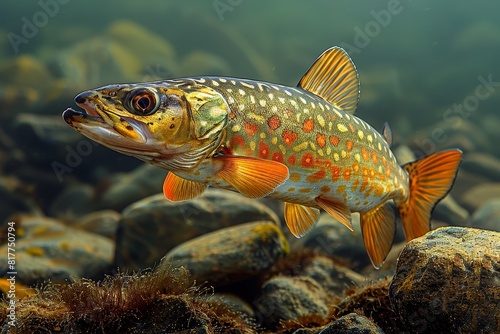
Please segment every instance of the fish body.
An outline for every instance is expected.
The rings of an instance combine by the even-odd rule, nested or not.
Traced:
[[[86,112],[69,109],[62,114],[66,122],[88,137],[124,154],[130,155],[170,171],[165,180],[163,188],[166,198],[176,201],[194,198],[211,186],[237,191],[250,198],[267,197],[285,201],[285,221],[293,234],[299,238],[312,229],[318,220],[320,207],[351,229],[351,212],[359,212],[365,245],[374,267],[380,267],[392,245],[395,229],[396,216],[390,202],[394,202],[401,216],[406,237],[410,240],[427,232],[432,208],[450,190],[463,154],[458,150],[444,151],[400,167],[390,148],[390,130],[386,128],[383,136],[361,119],[353,115],[359,99],[359,81],[355,66],[347,54],[341,48],[331,48],[323,53],[305,74],[296,87],[243,79],[220,77],[195,77],[136,84],[112,85],[81,93],[74,99]]]

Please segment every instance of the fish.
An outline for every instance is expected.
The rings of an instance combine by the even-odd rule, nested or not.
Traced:
[[[346,51],[339,47],[331,47],[320,55],[300,80],[296,87],[246,79],[210,76],[191,77],[132,84],[113,84],[82,92],[75,97],[75,102],[82,110],[66,109],[61,116],[73,128],[89,138],[113,150],[139,159],[169,171],[163,185],[163,194],[171,201],[189,200],[200,195],[210,186],[238,192],[249,198],[267,197],[284,202],[284,219],[291,233],[298,238],[305,236],[317,224],[321,208],[352,231],[351,213],[359,213],[363,240],[372,265],[378,269],[384,262],[394,242],[398,213],[408,242],[429,232],[432,209],[450,191],[462,159],[462,151],[458,149],[444,150],[400,166],[391,150],[392,135],[389,127],[385,126],[381,134],[366,122],[354,114],[360,98],[360,83],[357,69]]]

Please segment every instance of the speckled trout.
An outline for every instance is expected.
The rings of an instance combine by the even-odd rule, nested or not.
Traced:
[[[396,229],[396,213],[392,201],[399,212],[407,241],[429,232],[431,212],[438,201],[446,195],[452,185],[463,153],[455,149],[436,153],[400,167],[390,148],[390,132],[387,127],[383,136],[361,119],[353,115],[360,95],[358,74],[352,60],[342,48],[334,47],[324,52],[313,64],[295,87],[250,80],[225,77],[193,77],[145,83],[110,85],[80,93],[74,100],[83,110],[67,109],[63,114],[64,121],[82,134],[114,150],[169,170],[162,189],[166,198],[173,201],[192,199],[203,193],[208,186],[233,190],[251,198],[267,197],[283,201],[286,225],[297,238],[303,236],[315,226],[322,208],[352,231],[351,212],[359,212],[364,243],[373,265],[380,268],[392,245]]]

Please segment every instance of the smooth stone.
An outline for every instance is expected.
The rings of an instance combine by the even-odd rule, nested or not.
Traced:
[[[102,211],[97,211],[87,214],[75,221],[72,225],[77,228],[82,229],[88,232],[98,234],[105,237],[115,240],[116,234],[118,227],[119,222],[121,218],[121,214],[113,210],[100,210]]]
[[[474,174],[478,174],[487,178],[493,181],[500,181],[500,159],[488,154],[477,152],[470,152],[464,156],[464,159],[460,168]]]
[[[96,206],[94,201],[95,197],[95,189],[90,185],[83,183],[73,183],[64,189],[53,201],[49,211],[50,215],[54,217],[80,217],[96,209]]]
[[[348,263],[350,268],[354,270],[359,270],[371,263],[365,249],[359,223],[359,215],[352,215],[353,232],[349,231],[346,227],[327,214],[322,214],[317,226],[307,235],[301,241],[305,247],[316,251],[325,253],[329,255],[340,259]]]
[[[333,322],[321,331],[319,334],[335,334],[339,333],[348,334],[384,334],[383,330],[366,317],[355,313],[351,313],[340,318]]]
[[[289,248],[288,242],[280,229],[274,222],[264,221],[259,221],[224,228],[198,237],[185,242],[176,247],[167,253],[159,267],[166,266],[184,267],[188,269],[192,279],[198,282],[206,282],[218,286],[237,282],[257,275],[269,268],[278,260],[288,254]]]
[[[481,206],[488,201],[493,199],[500,198],[500,183],[483,183],[475,186],[462,194],[461,198],[459,198],[459,203],[465,208],[472,212],[476,211]]]
[[[99,235],[72,228],[50,218],[30,215],[19,215],[15,221],[15,232],[16,236],[15,245],[17,279],[26,285],[30,285],[49,280],[53,282],[64,282],[73,278],[84,277],[92,278],[101,275],[110,268],[114,251],[114,243],[109,239]],[[0,272],[12,271],[8,268],[7,256],[0,257]],[[7,254],[7,244],[0,246],[0,250],[3,254]]]
[[[0,176],[0,198],[2,199],[0,202],[0,221],[2,224],[8,220],[12,215],[21,213],[42,214],[41,209],[37,207],[36,202],[21,191],[27,187],[21,181],[14,177],[6,177]]]
[[[154,195],[143,199],[131,205],[124,210],[119,225],[116,240],[117,244],[115,259],[116,266],[130,270],[137,270],[153,266],[169,251],[176,246],[195,237],[226,227],[252,221],[264,220],[279,223],[279,219],[274,212],[264,205],[254,200],[246,198],[236,193],[213,188],[209,188],[198,198],[186,201],[172,202],[164,198],[163,194]]]
[[[487,201],[476,210],[473,215],[468,225],[470,227],[491,230],[495,231],[500,232],[500,198],[492,199]]]
[[[117,211],[121,211],[133,203],[155,194],[161,191],[163,182],[167,174],[167,171],[157,167],[147,164],[143,164],[128,173],[122,173],[117,177],[115,177],[111,185],[102,195],[100,199],[100,208],[105,209],[112,209]]]
[[[305,276],[275,276],[263,284],[261,294],[253,303],[257,319],[262,319],[262,325],[269,329],[273,329],[279,325],[280,321],[297,320],[301,317],[316,315],[325,318],[329,313],[329,301],[326,297],[326,292],[322,286],[312,278]]]
[[[436,333],[496,333],[500,331],[500,314],[497,309],[500,304],[500,233],[464,227],[442,227],[408,243],[399,257],[397,270],[390,287],[389,296],[401,320],[410,331]]]
[[[465,209],[460,206],[451,195],[447,195],[436,205],[432,213],[432,219],[447,223],[450,225],[454,225],[465,226],[470,218],[469,212]]]

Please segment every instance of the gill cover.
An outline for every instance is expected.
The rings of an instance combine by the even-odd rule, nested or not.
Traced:
[[[213,138],[213,137],[218,135],[226,126],[230,109],[223,96],[212,88],[205,86],[201,88],[197,86],[195,91],[188,91],[185,95],[191,110],[193,122],[194,122],[193,127],[196,138],[201,140]]]

